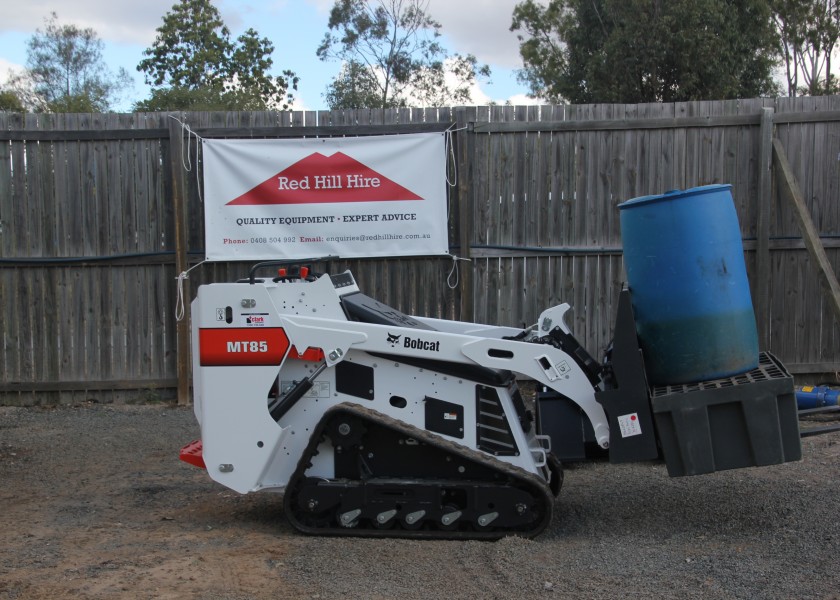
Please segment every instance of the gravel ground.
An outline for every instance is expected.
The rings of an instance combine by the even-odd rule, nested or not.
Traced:
[[[0,549],[0,598],[198,598],[202,599],[327,598],[419,599],[426,598],[807,598],[840,600],[840,433],[803,439],[803,461],[766,468],[737,470],[690,478],[669,478],[663,464],[649,463],[617,466],[599,462],[569,467],[551,526],[534,540],[507,538],[497,542],[422,541],[302,537],[283,518],[281,496],[270,494],[239,495],[211,482],[204,472],[177,460],[178,448],[199,435],[191,409],[160,406],[89,405],[58,408],[0,408],[0,526],[4,540]]]

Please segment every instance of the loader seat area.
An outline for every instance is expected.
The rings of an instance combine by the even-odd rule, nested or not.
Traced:
[[[360,322],[431,331],[436,331],[434,328],[411,317],[360,292],[341,297],[342,306],[349,320]],[[419,357],[410,357],[379,353],[370,354],[402,363],[491,386],[507,385],[513,376],[511,371],[494,369],[474,364],[456,363]]]
[[[359,322],[435,331],[433,328],[389,306],[383,304],[364,294],[358,292],[341,297],[341,302],[348,319]]]

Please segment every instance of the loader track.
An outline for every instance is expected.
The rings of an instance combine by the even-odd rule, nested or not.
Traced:
[[[357,404],[344,403],[327,410],[315,430],[285,490],[284,511],[294,528],[308,534],[339,536],[469,539],[498,539],[507,535],[534,537],[546,528],[552,517],[554,499],[562,481],[562,467],[553,456],[550,463],[553,481],[551,487],[540,477],[481,452],[469,449],[433,434]],[[306,475],[319,446],[326,439],[332,442],[336,471],[335,479],[312,478]]]

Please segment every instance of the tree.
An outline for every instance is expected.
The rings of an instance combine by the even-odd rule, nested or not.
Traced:
[[[27,70],[18,83],[25,80],[40,101],[33,109],[51,112],[107,112],[116,101],[120,92],[131,85],[131,79],[125,69],[120,69],[116,75],[108,70],[103,58],[103,43],[92,28],[81,29],[73,25],[59,25],[57,15],[54,11],[45,21],[45,31],[37,30],[28,42],[27,57]]]
[[[800,94],[817,95],[837,93],[840,89],[836,76],[831,73],[831,58],[840,37],[840,0],[772,0],[774,22],[778,30],[789,96]]]
[[[150,98],[136,104],[136,110],[251,110],[286,109],[293,100],[291,90],[297,89],[298,77],[287,69],[279,76],[272,76],[274,46],[268,38],[261,38],[253,28],[249,29],[233,42],[229,31],[211,0],[179,0],[164,17],[153,46],[143,51],[146,58],[138,64],[138,71],[145,72],[145,82],[154,87]]]
[[[25,112],[25,108],[22,102],[16,93],[10,90],[0,90],[0,111],[17,112]]]
[[[526,0],[515,6],[511,30],[520,31],[520,52],[525,65],[519,79],[528,85],[532,95],[554,101],[565,100],[575,103],[610,102],[662,102],[750,97],[777,93],[771,74],[777,47],[768,0],[550,0],[545,7],[535,0]]]
[[[354,60],[343,65],[339,74],[327,88],[325,99],[331,110],[366,108],[381,105],[382,101],[379,85],[376,79],[365,65]]]
[[[345,62],[341,72],[328,87],[326,97],[332,109],[354,105],[364,100],[367,108],[381,108],[405,105],[414,102],[435,106],[456,102],[470,102],[470,88],[479,76],[490,76],[489,67],[479,64],[474,56],[449,55],[439,42],[441,25],[428,14],[428,0],[336,0],[330,14],[327,32],[316,53],[321,60],[340,60]]]
[[[472,100],[472,90],[478,75],[485,78],[490,76],[490,68],[485,65],[479,65],[476,57],[470,54],[466,56],[456,54],[430,66],[416,71],[411,79],[409,88],[411,98],[416,100],[423,106],[440,106],[469,104]]]

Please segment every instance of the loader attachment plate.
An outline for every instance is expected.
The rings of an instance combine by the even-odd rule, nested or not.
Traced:
[[[558,461],[551,461],[551,487],[539,476],[357,404],[343,403],[327,411],[317,426],[285,490],[284,509],[293,526],[304,533],[320,535],[465,539],[496,539],[512,534],[531,537],[541,533],[551,520],[554,500],[553,490],[558,492],[563,475]],[[309,477],[307,471],[321,444],[331,445],[335,464],[335,478]]]

